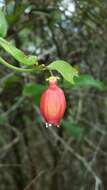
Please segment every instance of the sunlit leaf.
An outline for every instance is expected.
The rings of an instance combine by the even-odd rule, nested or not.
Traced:
[[[67,62],[60,60],[52,62],[49,66],[48,64],[48,68],[52,70],[57,70],[64,78],[64,79],[73,84],[74,82],[74,77],[77,77],[78,75],[78,71],[69,64]]]
[[[2,38],[0,38],[0,46],[3,48],[10,54],[18,61],[23,64],[29,66],[33,65],[37,65],[38,64],[37,59],[37,57],[33,55],[29,56],[25,55],[22,51],[15,47],[13,45]]]
[[[1,10],[0,8],[0,37],[5,37],[7,33],[8,25],[4,14]]]

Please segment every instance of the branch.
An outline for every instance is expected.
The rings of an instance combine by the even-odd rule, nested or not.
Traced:
[[[89,173],[91,173],[95,180],[95,190],[99,190],[101,186],[102,182],[101,180],[92,169],[92,167],[88,163],[84,157],[83,157],[76,152],[75,151],[72,147],[71,147],[60,137],[56,134],[52,128],[49,128],[49,129],[53,135],[55,139],[59,140],[61,143],[66,149],[67,150],[71,153],[81,162],[82,162],[82,163],[85,167]]]
[[[36,67],[34,68],[28,69],[24,68],[20,68],[12,65],[10,64],[2,58],[0,56],[0,62],[4,65],[10,69],[11,69],[17,72],[34,72],[38,70],[40,70],[44,68],[44,65],[40,65],[37,69]]]

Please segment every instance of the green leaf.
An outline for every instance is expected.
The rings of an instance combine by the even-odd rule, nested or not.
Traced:
[[[84,132],[83,128],[81,128],[76,124],[72,122],[68,121],[63,121],[62,123],[64,128],[67,130],[68,130],[68,131],[75,139],[80,140],[82,137],[84,133]]]
[[[8,27],[8,25],[4,14],[1,10],[0,8],[0,37],[5,37],[7,33]]]
[[[86,25],[87,25],[94,30],[96,29],[96,23],[91,21],[92,20],[87,20]]]
[[[6,121],[6,116],[3,114],[1,114],[0,117],[0,125],[4,125],[4,124]]]
[[[9,24],[10,25],[14,23],[16,24],[17,21],[18,23],[22,15],[23,14],[26,7],[26,6],[22,1],[18,1],[17,5],[15,7],[14,2],[15,1],[9,1],[6,6],[7,15],[7,19]]]
[[[10,54],[18,61],[23,64],[29,66],[34,65],[38,65],[37,58],[37,57],[32,55],[30,56],[25,55],[23,52],[12,45],[10,44],[12,43],[7,42],[7,41],[0,37],[0,46],[3,48]]]
[[[3,82],[4,87],[6,88],[7,86],[7,88],[11,86],[13,83],[17,83],[21,81],[21,80],[20,76],[14,75],[15,74],[11,75],[5,78]]]
[[[51,70],[57,70],[64,78],[64,79],[73,84],[74,82],[74,77],[77,77],[78,75],[78,71],[66,62],[61,60],[56,61],[52,62],[49,66],[48,64],[48,68]]]
[[[50,16],[52,24],[53,23],[55,23],[60,21],[61,19],[61,12],[57,10],[53,10],[55,11],[52,11]]]
[[[39,104],[40,97],[42,93],[46,88],[46,86],[37,84],[31,82],[31,83],[26,84],[24,88],[22,93],[23,95],[24,96],[33,97],[36,104]]]
[[[74,87],[79,87],[77,86],[84,87],[93,87],[98,89],[99,90],[104,90],[105,88],[105,86],[103,82],[99,80],[95,80],[91,75],[79,75],[79,77],[77,78],[75,78],[74,82],[75,80],[75,84]]]

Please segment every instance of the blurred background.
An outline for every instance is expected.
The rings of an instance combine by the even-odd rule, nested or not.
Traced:
[[[68,62],[79,71],[80,75],[74,85],[69,84],[61,78],[58,85],[64,90],[67,101],[67,109],[60,128],[52,127],[46,129],[39,110],[39,99],[42,92],[46,87],[48,83],[44,80],[49,76],[49,72],[39,72],[35,74],[21,73],[15,73],[9,69],[0,64],[0,190],[107,190],[107,87],[106,89],[107,80],[107,0],[91,0],[30,0],[0,0],[0,36],[3,37],[28,55],[37,55],[39,63],[47,65],[51,62],[58,59],[64,60]],[[20,67],[20,64],[16,61],[5,51],[0,46],[0,56],[4,58],[10,63]]]

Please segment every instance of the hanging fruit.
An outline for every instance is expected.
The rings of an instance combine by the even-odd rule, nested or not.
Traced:
[[[66,101],[64,93],[62,89],[58,87],[57,82],[58,77],[51,77],[47,80],[49,80],[49,85],[48,89],[44,92],[43,93],[41,97],[40,104],[40,110],[42,115],[46,122],[46,127],[51,126],[49,125],[54,125],[58,127],[60,126],[60,122],[64,114],[66,107]]]

